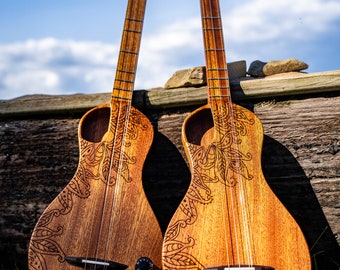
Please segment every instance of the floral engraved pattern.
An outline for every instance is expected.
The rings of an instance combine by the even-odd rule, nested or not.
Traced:
[[[40,218],[33,232],[30,243],[29,254],[29,263],[30,269],[47,270],[46,260],[46,256],[56,256],[59,262],[63,262],[65,254],[57,240],[63,235],[65,229],[62,223],[58,222],[56,218],[69,214],[74,207],[74,198],[87,199],[91,194],[91,184],[95,181],[101,181],[107,185],[111,186],[115,185],[118,177],[123,182],[128,183],[132,181],[130,174],[130,168],[137,160],[135,156],[131,156],[128,151],[133,141],[137,139],[141,132],[149,128],[148,124],[137,110],[129,110],[128,104],[119,109],[120,113],[115,115],[115,110],[118,110],[118,106],[114,107],[110,119],[116,125],[110,125],[110,131],[115,134],[114,139],[108,140],[103,139],[100,143],[93,143],[80,138],[80,143],[81,155],[77,170],[75,174],[69,183],[50,206],[45,211]],[[125,115],[129,112],[130,116]]]
[[[212,203],[214,195],[209,187],[210,184],[220,183],[229,187],[235,187],[239,181],[252,180],[253,177],[246,163],[251,160],[253,156],[249,153],[243,153],[239,147],[243,141],[243,137],[247,135],[248,126],[254,125],[255,121],[247,116],[247,111],[241,107],[234,107],[222,106],[219,108],[212,106],[214,125],[215,139],[207,146],[196,145],[189,143],[186,144],[192,163],[191,169],[192,177],[191,183],[185,196],[177,210],[180,218],[171,222],[164,236],[163,255],[163,259],[164,269],[188,269],[203,270],[204,266],[193,255],[189,250],[197,244],[193,236],[183,234],[183,229],[194,224],[199,217],[197,209],[198,205],[207,205]]]

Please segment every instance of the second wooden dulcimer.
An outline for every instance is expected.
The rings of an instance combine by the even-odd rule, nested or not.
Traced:
[[[251,112],[242,107],[232,103],[229,85],[219,4],[219,0],[200,0],[201,7],[207,74],[208,94],[208,104],[191,113],[184,122],[182,129],[182,139],[189,163],[192,176],[190,185],[180,205],[171,220],[164,236],[162,263],[165,270],[213,269],[220,270],[228,269],[285,270],[310,269],[311,265],[308,247],[299,226],[272,191],[264,178],[261,168],[261,154],[263,138],[263,130],[259,119]]]
[[[153,129],[151,124],[145,116],[131,105],[138,56],[145,10],[146,0],[129,0],[128,3],[114,85],[112,93],[111,103],[99,106],[89,111],[81,118],[78,131],[80,154],[78,167],[74,176],[69,183],[45,210],[36,225],[32,234],[28,253],[30,270],[101,269],[113,270],[126,269],[143,269],[143,265],[149,266],[153,264],[159,268],[161,264],[161,258],[162,236],[160,228],[144,192],[141,179],[143,165],[153,139]]]

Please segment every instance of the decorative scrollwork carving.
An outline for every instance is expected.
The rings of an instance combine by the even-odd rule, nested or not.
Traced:
[[[205,268],[198,260],[191,255],[189,249],[197,244],[195,240],[190,235],[186,236],[186,240],[179,240],[179,236],[182,232],[183,228],[193,225],[199,219],[197,208],[201,204],[207,205],[212,203],[214,195],[209,186],[211,184],[221,184],[232,188],[236,186],[239,181],[254,179],[246,162],[252,161],[252,155],[241,151],[239,145],[243,144],[243,137],[247,135],[248,128],[255,123],[254,119],[247,117],[246,110],[240,107],[231,109],[233,107],[223,106],[220,108],[212,108],[214,124],[215,139],[207,146],[202,146],[189,143],[186,144],[192,162],[191,167],[192,178],[191,183],[186,194],[179,207],[180,215],[181,219],[177,220],[174,224],[170,224],[164,238],[163,261],[165,269],[192,269],[201,270]]]
[[[59,202],[53,205],[55,207],[45,211],[38,221],[31,238],[29,257],[29,264],[32,269],[47,270],[45,256],[57,256],[59,263],[63,261],[65,256],[64,252],[58,242],[58,237],[64,233],[64,228],[63,224],[55,225],[59,222],[52,222],[61,215],[65,216],[73,210],[75,197],[82,199],[87,199],[91,194],[91,182],[102,181],[105,185],[114,186],[118,178],[125,183],[131,182],[130,171],[130,167],[137,162],[136,156],[131,156],[129,152],[129,148],[134,140],[137,140],[141,130],[145,130],[150,127],[144,122],[144,118],[133,110],[129,111],[124,105],[120,113],[112,118],[117,125],[114,128],[111,124],[111,132],[116,135],[113,140],[104,140],[98,143],[93,143],[80,138],[80,143],[81,155],[77,170],[75,174],[69,183],[55,199]],[[127,118],[125,113],[131,112],[131,116]],[[129,122],[125,122],[128,118]]]

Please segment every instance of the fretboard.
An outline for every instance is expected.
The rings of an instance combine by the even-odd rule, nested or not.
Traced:
[[[140,44],[142,32],[145,9],[146,4],[146,0],[136,0],[132,1],[128,1],[128,5],[125,20],[120,49],[116,72],[116,75],[112,93],[112,101],[119,99],[124,100],[131,101],[133,92]]]
[[[207,74],[208,95],[209,101],[216,98],[230,97],[229,79],[225,53],[223,33],[219,2],[218,0],[201,0],[201,12],[203,32],[205,53]]]

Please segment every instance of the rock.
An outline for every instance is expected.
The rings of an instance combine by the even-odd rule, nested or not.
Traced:
[[[265,66],[264,64],[263,71],[264,75],[267,76],[282,73],[297,71],[300,71],[308,68],[308,64],[305,63],[299,60],[292,58],[291,59],[283,60],[275,60],[269,61]]]
[[[206,77],[206,68],[203,66],[198,67],[187,69],[176,71],[172,76],[165,84],[164,88],[169,89],[173,88],[188,87],[195,87],[202,86],[207,84]],[[229,80],[232,80],[246,76],[246,63],[245,59],[240,61],[232,62],[227,64]]]
[[[170,88],[175,88],[193,86],[200,86],[206,84],[205,67],[197,67],[193,68],[176,71],[172,76],[166,83],[164,87],[165,88],[169,89]]]
[[[240,60],[242,61],[238,61],[227,63],[228,72],[229,80],[231,81],[240,78],[246,77],[246,61],[244,60]]]
[[[263,72],[263,70],[264,66],[268,63],[258,60],[254,60],[250,65],[247,73],[251,76],[256,77],[263,77],[266,75]]]

